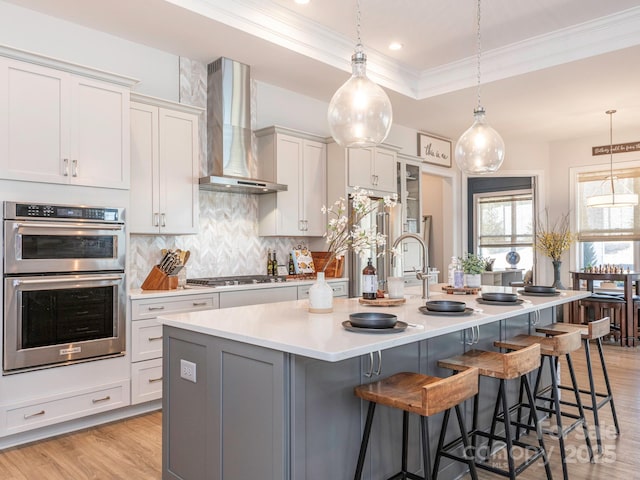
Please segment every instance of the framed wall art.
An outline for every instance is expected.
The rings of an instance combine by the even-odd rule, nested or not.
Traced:
[[[441,137],[435,136],[431,134],[419,132],[417,140],[418,146],[418,156],[425,162],[432,164],[450,168],[451,166],[452,148],[452,144],[451,140]]]

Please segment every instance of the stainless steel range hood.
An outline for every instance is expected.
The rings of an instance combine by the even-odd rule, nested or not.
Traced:
[[[207,106],[207,176],[200,178],[200,190],[206,190],[239,193],[262,194],[288,190],[287,186],[259,179],[259,170],[252,147],[251,116],[250,67],[227,58],[222,57],[208,65]]]

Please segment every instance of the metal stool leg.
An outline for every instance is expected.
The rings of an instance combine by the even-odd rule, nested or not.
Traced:
[[[616,434],[619,435],[620,431],[618,420],[615,409],[612,390],[611,388],[608,374],[604,357],[602,342],[600,338],[597,339],[598,350],[602,368],[606,386],[607,394],[610,398],[609,402],[611,407],[614,423],[616,430]]]
[[[376,404],[374,401],[369,403],[368,411],[359,454],[354,480],[360,480],[362,476],[363,467],[370,434],[371,430],[372,423],[375,411]]]
[[[591,402],[594,419],[596,438],[597,450],[600,455],[602,452],[602,444],[598,409],[598,401],[596,395],[595,385],[591,360],[589,339],[583,340],[586,358],[586,365],[587,367]]]
[[[432,478],[435,480],[437,476],[437,470],[434,470],[432,475],[430,455],[429,441],[428,418],[423,416],[420,417],[421,429],[422,444],[423,466],[425,478],[427,480]]]
[[[500,383],[502,408],[504,417],[505,439],[507,450],[507,459],[509,471],[509,476],[510,480],[516,480],[516,475],[515,464],[513,456],[513,447],[511,435],[511,422],[509,414],[509,407],[507,399],[506,390],[504,382],[501,378]]]
[[[592,464],[594,461],[594,457],[585,414],[583,406],[581,401],[579,389],[572,361],[571,356],[568,352],[565,356],[566,356],[567,363],[574,391],[579,414],[582,419],[582,426],[586,445],[587,445],[590,461]],[[558,361],[556,358],[556,364]]]
[[[469,467],[469,472],[471,476],[472,480],[477,480],[478,478],[474,460],[475,456],[475,449],[471,445],[468,438],[459,405],[456,405],[455,408],[462,440],[464,451],[464,456],[467,460],[467,464]]]
[[[530,412],[530,419],[532,418],[535,426],[536,434],[540,449],[542,450],[542,456],[547,480],[552,480],[552,475],[546,450],[544,443],[542,428],[537,415],[535,404],[535,400],[530,387],[528,379],[525,374],[522,380],[529,404]]]
[[[561,457],[563,473],[563,479],[568,480],[568,474],[566,460],[566,455],[562,422],[562,418],[560,406],[558,381],[557,374],[557,362],[555,362],[549,357],[549,363],[552,383],[553,397],[555,411],[557,431],[557,435],[559,442],[559,446]]]

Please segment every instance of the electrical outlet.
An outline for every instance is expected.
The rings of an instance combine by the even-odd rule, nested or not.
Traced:
[[[180,377],[191,382],[196,383],[196,364],[187,360],[181,359],[180,362]]]

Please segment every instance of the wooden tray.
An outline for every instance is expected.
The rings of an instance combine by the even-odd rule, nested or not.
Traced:
[[[406,303],[406,299],[404,298],[393,299],[387,298],[379,298],[374,300],[370,299],[359,298],[359,303],[364,305],[379,306],[389,306],[400,305]]]
[[[441,288],[448,294],[463,294],[472,295],[477,294],[481,291],[481,287],[468,287],[456,288],[448,285]]]

